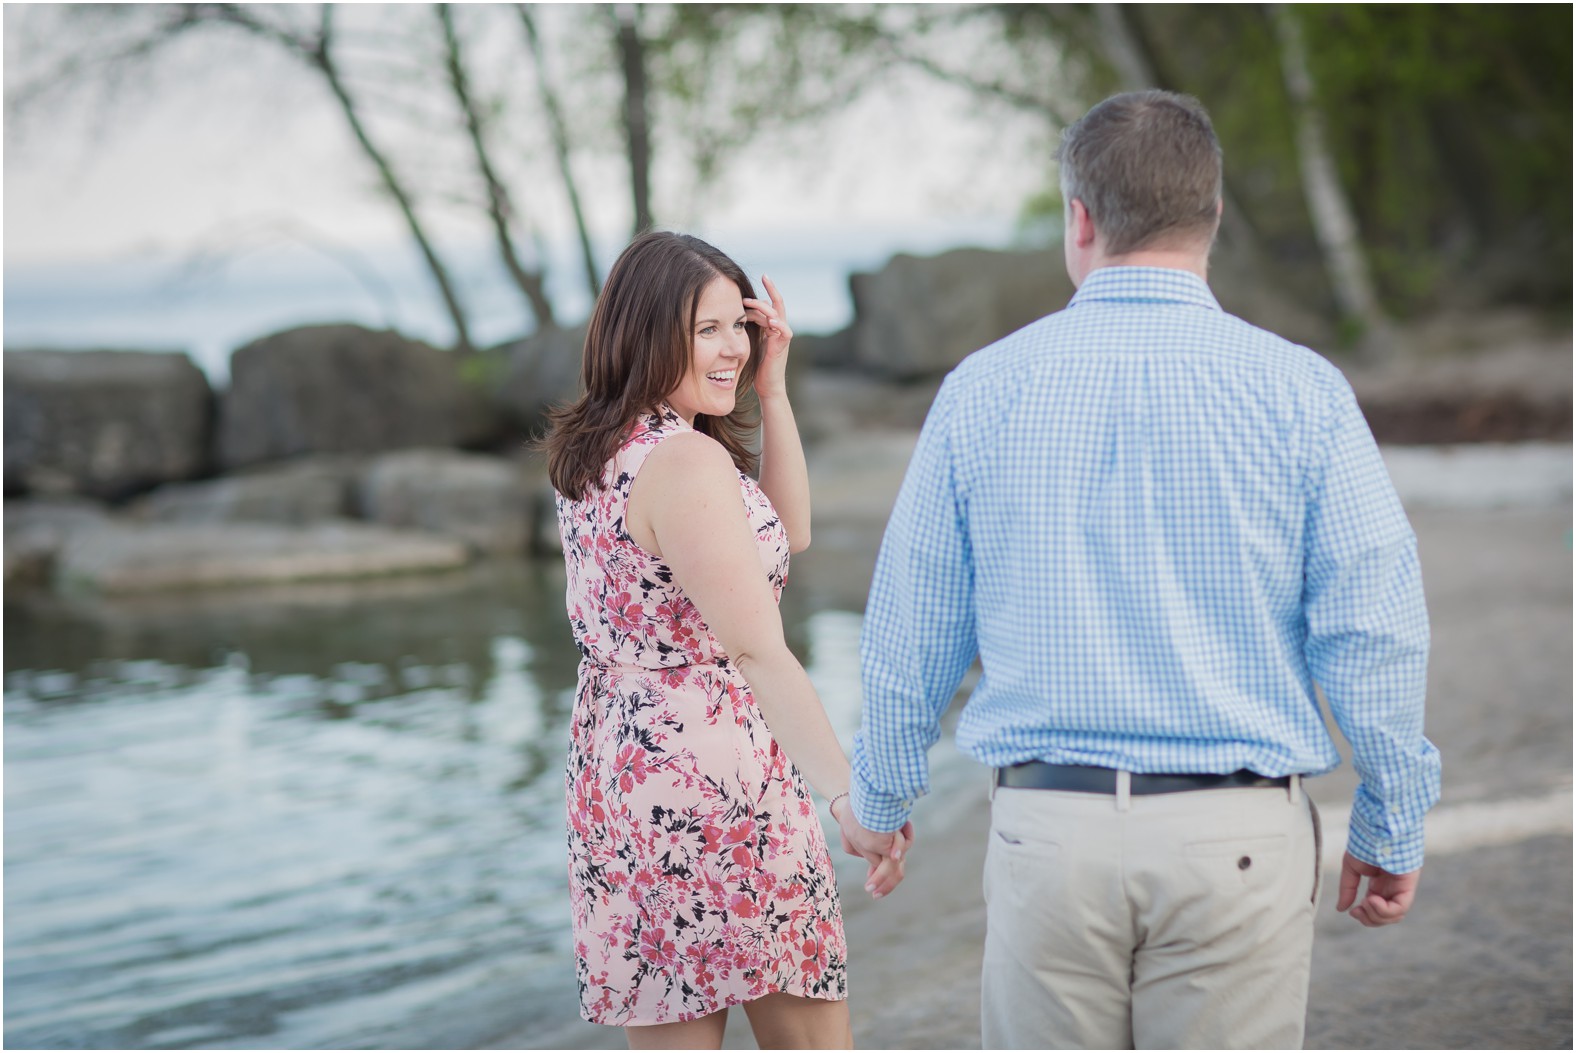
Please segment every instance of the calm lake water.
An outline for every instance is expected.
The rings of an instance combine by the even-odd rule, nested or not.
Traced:
[[[10,1048],[467,1047],[554,1028],[576,1016],[564,864],[561,769],[577,664],[563,609],[561,564],[495,563],[456,576],[122,601],[35,600],[5,607],[5,1041]],[[788,590],[783,607],[788,632],[846,743],[858,721],[857,644],[869,554],[816,568],[813,551],[802,556],[812,587]]]

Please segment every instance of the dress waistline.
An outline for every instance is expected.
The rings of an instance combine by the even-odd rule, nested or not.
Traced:
[[[687,671],[699,668],[707,668],[725,671],[734,669],[726,661],[690,663],[670,666],[645,667],[618,663],[605,663],[583,656],[580,665],[593,671],[622,675],[660,675],[675,671]]]

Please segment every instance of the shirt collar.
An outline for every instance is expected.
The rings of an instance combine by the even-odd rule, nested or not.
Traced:
[[[1179,303],[1221,310],[1207,283],[1191,272],[1173,269],[1150,267],[1111,266],[1097,269],[1088,274],[1068,305],[1075,306],[1083,302],[1160,303]]]

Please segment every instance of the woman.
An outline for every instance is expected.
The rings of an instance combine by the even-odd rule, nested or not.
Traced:
[[[758,300],[740,267],[716,249],[693,237],[657,231],[634,240],[616,262],[594,309],[586,339],[581,400],[554,413],[546,446],[568,572],[567,605],[582,657],[567,772],[571,896],[582,1015],[592,1022],[624,1026],[631,1048],[719,1048],[729,1006],[743,1003],[761,1047],[833,1048],[850,1046],[844,937],[832,864],[806,781],[828,799],[837,820],[850,830],[849,765],[804,671],[786,646],[777,607],[791,553],[809,544],[809,482],[784,378],[791,334],[776,287],[763,278],[771,302]],[[874,856],[866,887],[880,897],[902,880],[901,862]],[[753,388],[760,405],[760,482],[749,477],[753,428],[738,395]],[[912,837],[905,827],[893,855]]]

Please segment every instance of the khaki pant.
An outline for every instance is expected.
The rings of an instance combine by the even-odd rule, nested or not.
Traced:
[[[995,790],[985,872],[987,932],[982,979],[982,1024],[984,1048],[1300,1048],[1303,1036],[1318,878],[1317,816],[1296,778],[1291,788],[1233,788],[1128,797],[1126,774],[1119,774],[1117,795],[1003,788]]]

